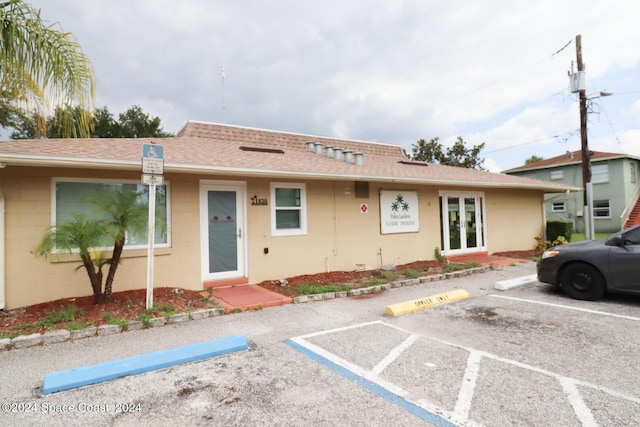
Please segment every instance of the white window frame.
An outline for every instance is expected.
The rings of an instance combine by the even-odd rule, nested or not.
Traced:
[[[551,170],[550,173],[550,179],[553,180],[562,180],[563,178],[563,169],[557,169],[555,170]]]
[[[565,212],[566,210],[566,202],[564,201],[555,201],[551,203],[551,211],[554,212]]]
[[[300,183],[270,182],[271,208],[271,232],[272,236],[282,236],[307,235],[307,213],[306,190],[306,184]],[[300,189],[300,207],[277,207],[276,190],[278,188]],[[276,212],[279,210],[298,210],[300,213],[300,228],[279,229],[277,228],[276,217]]]
[[[101,184],[129,184],[142,185],[140,181],[136,180],[98,179],[93,179],[56,177],[51,180],[51,222],[52,226],[56,226],[57,220],[57,189],[56,185],[61,182],[74,183]],[[171,247],[171,213],[170,186],[169,182],[165,181],[166,191],[166,218],[167,222],[166,226],[167,238],[167,243],[154,243],[154,248],[167,248]],[[136,250],[148,248],[148,243],[143,244],[131,245],[125,243],[123,250]],[[109,247],[100,249],[108,250],[113,248]]]
[[[594,200],[593,205],[594,203],[593,210],[593,215],[595,220],[600,219],[610,219],[611,217],[611,201],[609,200]],[[607,206],[605,207],[596,207],[597,202],[607,202]],[[606,209],[607,215],[605,216],[597,216],[596,213],[598,211],[605,211]]]
[[[601,163],[597,164],[591,164],[591,181],[593,184],[604,183],[609,183],[609,172],[608,163]]]

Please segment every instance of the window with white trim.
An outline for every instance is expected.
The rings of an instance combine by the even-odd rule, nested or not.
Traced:
[[[87,180],[79,179],[55,178],[52,183],[52,224],[56,226],[65,222],[73,220],[76,215],[82,215],[88,218],[96,218],[99,214],[95,204],[88,202],[89,197],[95,198],[107,191],[118,190],[135,192],[139,193],[138,202],[148,207],[149,187],[136,181]],[[170,229],[168,185],[157,185],[156,190],[156,209],[154,247],[170,247]],[[126,233],[125,249],[138,249],[148,247],[147,229],[137,235],[130,232]],[[143,220],[148,222],[148,214]]]
[[[563,178],[563,170],[561,169],[557,169],[559,170],[551,170],[550,173],[550,179],[553,180],[562,180]]]
[[[271,184],[271,230],[273,236],[299,235],[303,235],[307,234],[306,195],[306,185],[297,183],[281,183],[275,182]]]
[[[594,200],[593,205],[593,215],[595,219],[600,218],[611,218],[610,209],[610,200]]]
[[[552,202],[552,212],[564,212],[565,210],[565,201],[554,201],[556,202]]]
[[[595,184],[596,183],[605,183],[609,182],[609,172],[608,163],[602,164],[591,164],[591,182]]]

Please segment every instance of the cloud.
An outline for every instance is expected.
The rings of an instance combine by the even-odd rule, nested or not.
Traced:
[[[570,135],[578,126],[576,100],[567,94],[567,73],[576,57],[574,38],[581,33],[590,89],[639,90],[640,33],[635,30],[640,19],[640,9],[629,7],[624,0],[585,4],[577,0],[562,2],[547,0],[526,3],[491,0],[485,2],[356,0],[315,2],[286,0],[233,2],[196,0],[181,3],[164,0],[94,0],[90,2],[33,0],[45,19],[56,21],[76,36],[95,65],[98,80],[97,101],[116,114],[137,103],[147,112],[160,117],[166,130],[176,132],[190,119],[398,144],[408,149],[417,139],[439,137],[444,144],[452,144],[458,135],[473,145],[485,142],[492,164],[505,168],[515,167],[536,151],[563,152],[576,140]],[[614,128],[626,133],[637,118],[624,112],[639,97],[637,93],[607,104],[606,111]],[[605,132],[611,133],[610,126],[593,126],[594,133]],[[223,85],[221,66],[227,70]]]

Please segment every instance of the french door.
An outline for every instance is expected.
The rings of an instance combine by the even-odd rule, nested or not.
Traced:
[[[246,187],[244,183],[234,182],[222,182],[202,181],[200,187],[200,200],[202,272],[203,281],[246,277],[246,234],[245,215],[246,207],[245,202]]]
[[[443,252],[450,255],[486,251],[486,232],[484,224],[485,212],[483,193],[452,192],[440,192],[442,240],[441,245]]]

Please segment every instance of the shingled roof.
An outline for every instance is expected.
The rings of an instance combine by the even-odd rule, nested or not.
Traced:
[[[515,172],[531,171],[535,170],[551,168],[562,166],[573,165],[582,163],[582,154],[581,150],[579,150],[558,156],[527,164],[504,171],[502,172],[507,174]],[[639,160],[637,157],[619,153],[601,152],[596,152],[590,157],[591,162],[595,162],[607,160],[627,158],[633,158]]]
[[[0,141],[0,161],[8,166],[66,167],[117,170],[141,170],[142,144],[151,142],[164,145],[164,173],[191,173],[251,177],[340,180],[359,180],[437,185],[441,187],[460,186],[467,188],[524,188],[540,190],[548,193],[579,189],[564,184],[476,170],[421,162],[410,162],[401,146],[235,126],[189,121],[176,137],[166,138],[113,139],[62,139],[14,140]],[[349,163],[315,153],[308,151],[307,142],[313,142],[362,154],[362,164]]]

